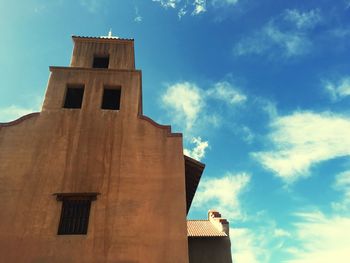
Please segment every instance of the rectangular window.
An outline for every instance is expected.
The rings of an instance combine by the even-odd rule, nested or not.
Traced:
[[[93,63],[93,68],[108,68],[109,64],[109,57],[108,55],[106,56],[94,56]]]
[[[82,235],[87,234],[87,230],[90,210],[91,200],[74,200],[66,199],[68,200],[63,200],[62,207],[60,222],[58,231],[58,235],[75,235],[73,234]]]
[[[91,201],[96,200],[97,193],[72,193],[68,194],[65,193],[61,194],[57,194],[57,200],[62,202],[61,215],[57,235],[85,235],[87,234],[91,203]]]
[[[84,91],[84,85],[68,85],[66,91],[65,99],[63,108],[81,108],[83,99]]]
[[[105,87],[103,91],[103,96],[101,108],[104,109],[114,110],[118,110],[120,109],[120,105],[121,91],[120,87]]]

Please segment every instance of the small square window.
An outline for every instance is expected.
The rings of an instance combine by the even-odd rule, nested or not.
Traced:
[[[82,85],[78,85],[74,86],[68,85],[70,86],[67,86],[65,99],[63,108],[81,108],[83,99],[84,91],[84,86]]]
[[[93,62],[93,68],[108,68],[109,64],[109,56],[95,56]]]
[[[57,194],[57,200],[62,202],[61,215],[57,235],[85,235],[87,234],[89,218],[91,203],[91,201],[96,200],[97,193],[81,193],[83,194],[75,193],[70,194]]]
[[[101,107],[102,109],[119,110],[120,108],[120,103],[121,91],[120,87],[105,87],[103,93],[102,105]]]

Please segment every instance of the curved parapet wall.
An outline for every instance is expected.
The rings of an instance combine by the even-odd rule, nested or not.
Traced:
[[[20,123],[26,120],[34,117],[38,117],[40,114],[40,112],[32,112],[34,113],[30,113],[26,115],[22,116],[15,120],[8,122],[0,122],[0,128],[5,127],[12,126]]]

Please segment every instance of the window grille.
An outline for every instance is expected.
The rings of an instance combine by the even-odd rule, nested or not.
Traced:
[[[96,193],[84,193],[82,194],[75,193],[71,194],[57,194],[57,200],[62,201],[61,215],[58,230],[58,235],[85,235],[87,234],[89,218],[91,203],[91,201],[96,200]]]

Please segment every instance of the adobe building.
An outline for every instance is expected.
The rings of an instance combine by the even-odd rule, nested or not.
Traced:
[[[113,37],[83,37],[73,36],[74,46],[70,67],[50,67],[50,75],[42,110],[22,117],[12,122],[0,124],[0,262],[31,263],[146,263],[231,262],[228,223],[215,211],[209,211],[208,220],[186,222],[186,217],[205,165],[183,154],[182,134],[172,133],[170,126],[160,125],[142,114],[141,71],[135,69],[133,40]]]

